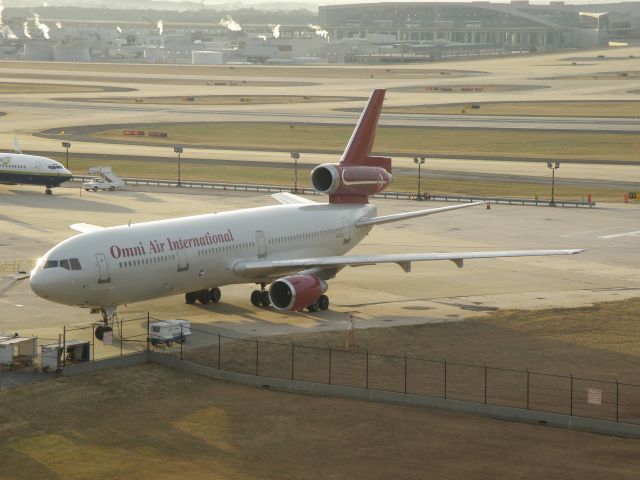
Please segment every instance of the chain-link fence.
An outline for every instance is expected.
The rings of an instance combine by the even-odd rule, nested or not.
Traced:
[[[83,328],[65,329],[60,342],[87,342],[91,344],[91,360],[135,353],[147,349],[174,356],[182,360],[226,371],[258,376],[361,388],[433,397],[630,423],[640,424],[640,385],[625,384],[614,380],[602,380],[429,359],[403,355],[384,355],[357,349],[349,350],[300,345],[225,334],[192,327],[185,321],[163,321],[148,316],[113,322],[111,334],[100,341],[95,340],[95,326]],[[62,366],[75,361],[62,358]]]

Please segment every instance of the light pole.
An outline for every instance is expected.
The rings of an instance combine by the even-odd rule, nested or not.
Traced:
[[[547,167],[552,170],[552,174],[551,195],[551,200],[549,204],[549,206],[556,206],[555,199],[555,172],[560,166],[560,162],[554,162],[548,161],[547,163]]]
[[[300,156],[299,152],[291,152],[291,157],[294,161],[294,192],[292,193],[298,193],[298,160]]]
[[[174,146],[174,152],[178,154],[178,179],[177,186],[181,188],[181,155],[183,152],[183,147],[181,146]]]
[[[418,165],[418,184],[417,201],[422,201],[421,190],[421,167],[425,162],[426,158],[423,156],[419,157],[415,157],[413,158],[414,162]]]
[[[66,149],[66,167],[68,170],[69,166],[69,149],[71,146],[70,142],[62,142],[62,147]]]

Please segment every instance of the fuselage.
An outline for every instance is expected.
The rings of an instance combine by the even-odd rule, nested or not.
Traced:
[[[57,161],[50,159],[46,157],[14,153],[0,153],[0,183],[7,184],[21,184],[42,185],[48,187],[55,187],[72,178],[72,173]]]
[[[110,307],[165,296],[240,283],[270,283],[274,278],[264,277],[249,278],[234,271],[234,265],[243,260],[281,260],[342,255],[350,250],[368,234],[370,227],[355,228],[355,222],[365,216],[375,216],[376,210],[374,205],[305,204],[301,205],[278,205],[113,227],[74,236],[54,247],[41,258],[31,274],[31,287],[39,296],[58,303],[87,307]]]

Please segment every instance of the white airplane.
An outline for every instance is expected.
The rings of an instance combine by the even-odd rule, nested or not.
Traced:
[[[46,157],[22,154],[19,144],[14,139],[15,153],[0,153],[0,183],[12,185],[20,184],[41,185],[45,186],[45,193],[49,195],[53,192],[51,189],[71,179],[73,174],[58,162]]]
[[[344,255],[369,234],[373,226],[483,204],[479,202],[381,216],[377,216],[376,207],[368,203],[368,197],[385,189],[391,181],[391,159],[370,155],[385,90],[379,89],[373,91],[339,163],[320,165],[311,172],[314,189],[329,196],[329,203],[319,203],[288,193],[279,193],[272,196],[283,205],[269,206],[104,228],[88,224],[73,224],[71,228],[83,232],[56,245],[39,260],[30,277],[31,288],[38,296],[61,304],[91,308],[93,312],[101,312],[105,327],[116,317],[116,306],[181,293],[189,304],[198,301],[204,304],[220,301],[220,286],[253,282],[262,288],[252,291],[251,301],[254,305],[273,306],[280,310],[324,310],[328,308],[327,283],[344,267],[396,262],[406,273],[410,271],[412,261],[450,260],[461,268],[465,259],[576,254],[582,249],[477,252]],[[104,328],[98,325],[96,335],[101,338]]]

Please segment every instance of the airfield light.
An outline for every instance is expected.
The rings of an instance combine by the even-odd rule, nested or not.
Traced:
[[[181,146],[174,146],[174,152],[178,154],[178,179],[177,186],[179,187],[183,186],[181,184],[181,155],[183,152],[183,147]]]
[[[414,163],[418,165],[418,188],[416,201],[422,201],[423,199],[421,193],[421,166],[425,163],[426,159],[423,155],[419,157],[413,157]]]
[[[300,156],[299,152],[291,152],[290,156],[294,161],[294,189],[293,193],[298,193],[298,161],[300,157]]]
[[[69,142],[62,142],[62,147],[66,149],[66,167],[68,170],[69,166],[69,148],[71,147],[71,143]]]
[[[560,162],[555,162],[547,161],[547,167],[552,170],[551,196],[551,200],[549,204],[549,206],[556,206],[554,194],[555,192],[555,170],[559,168],[560,166]]]

